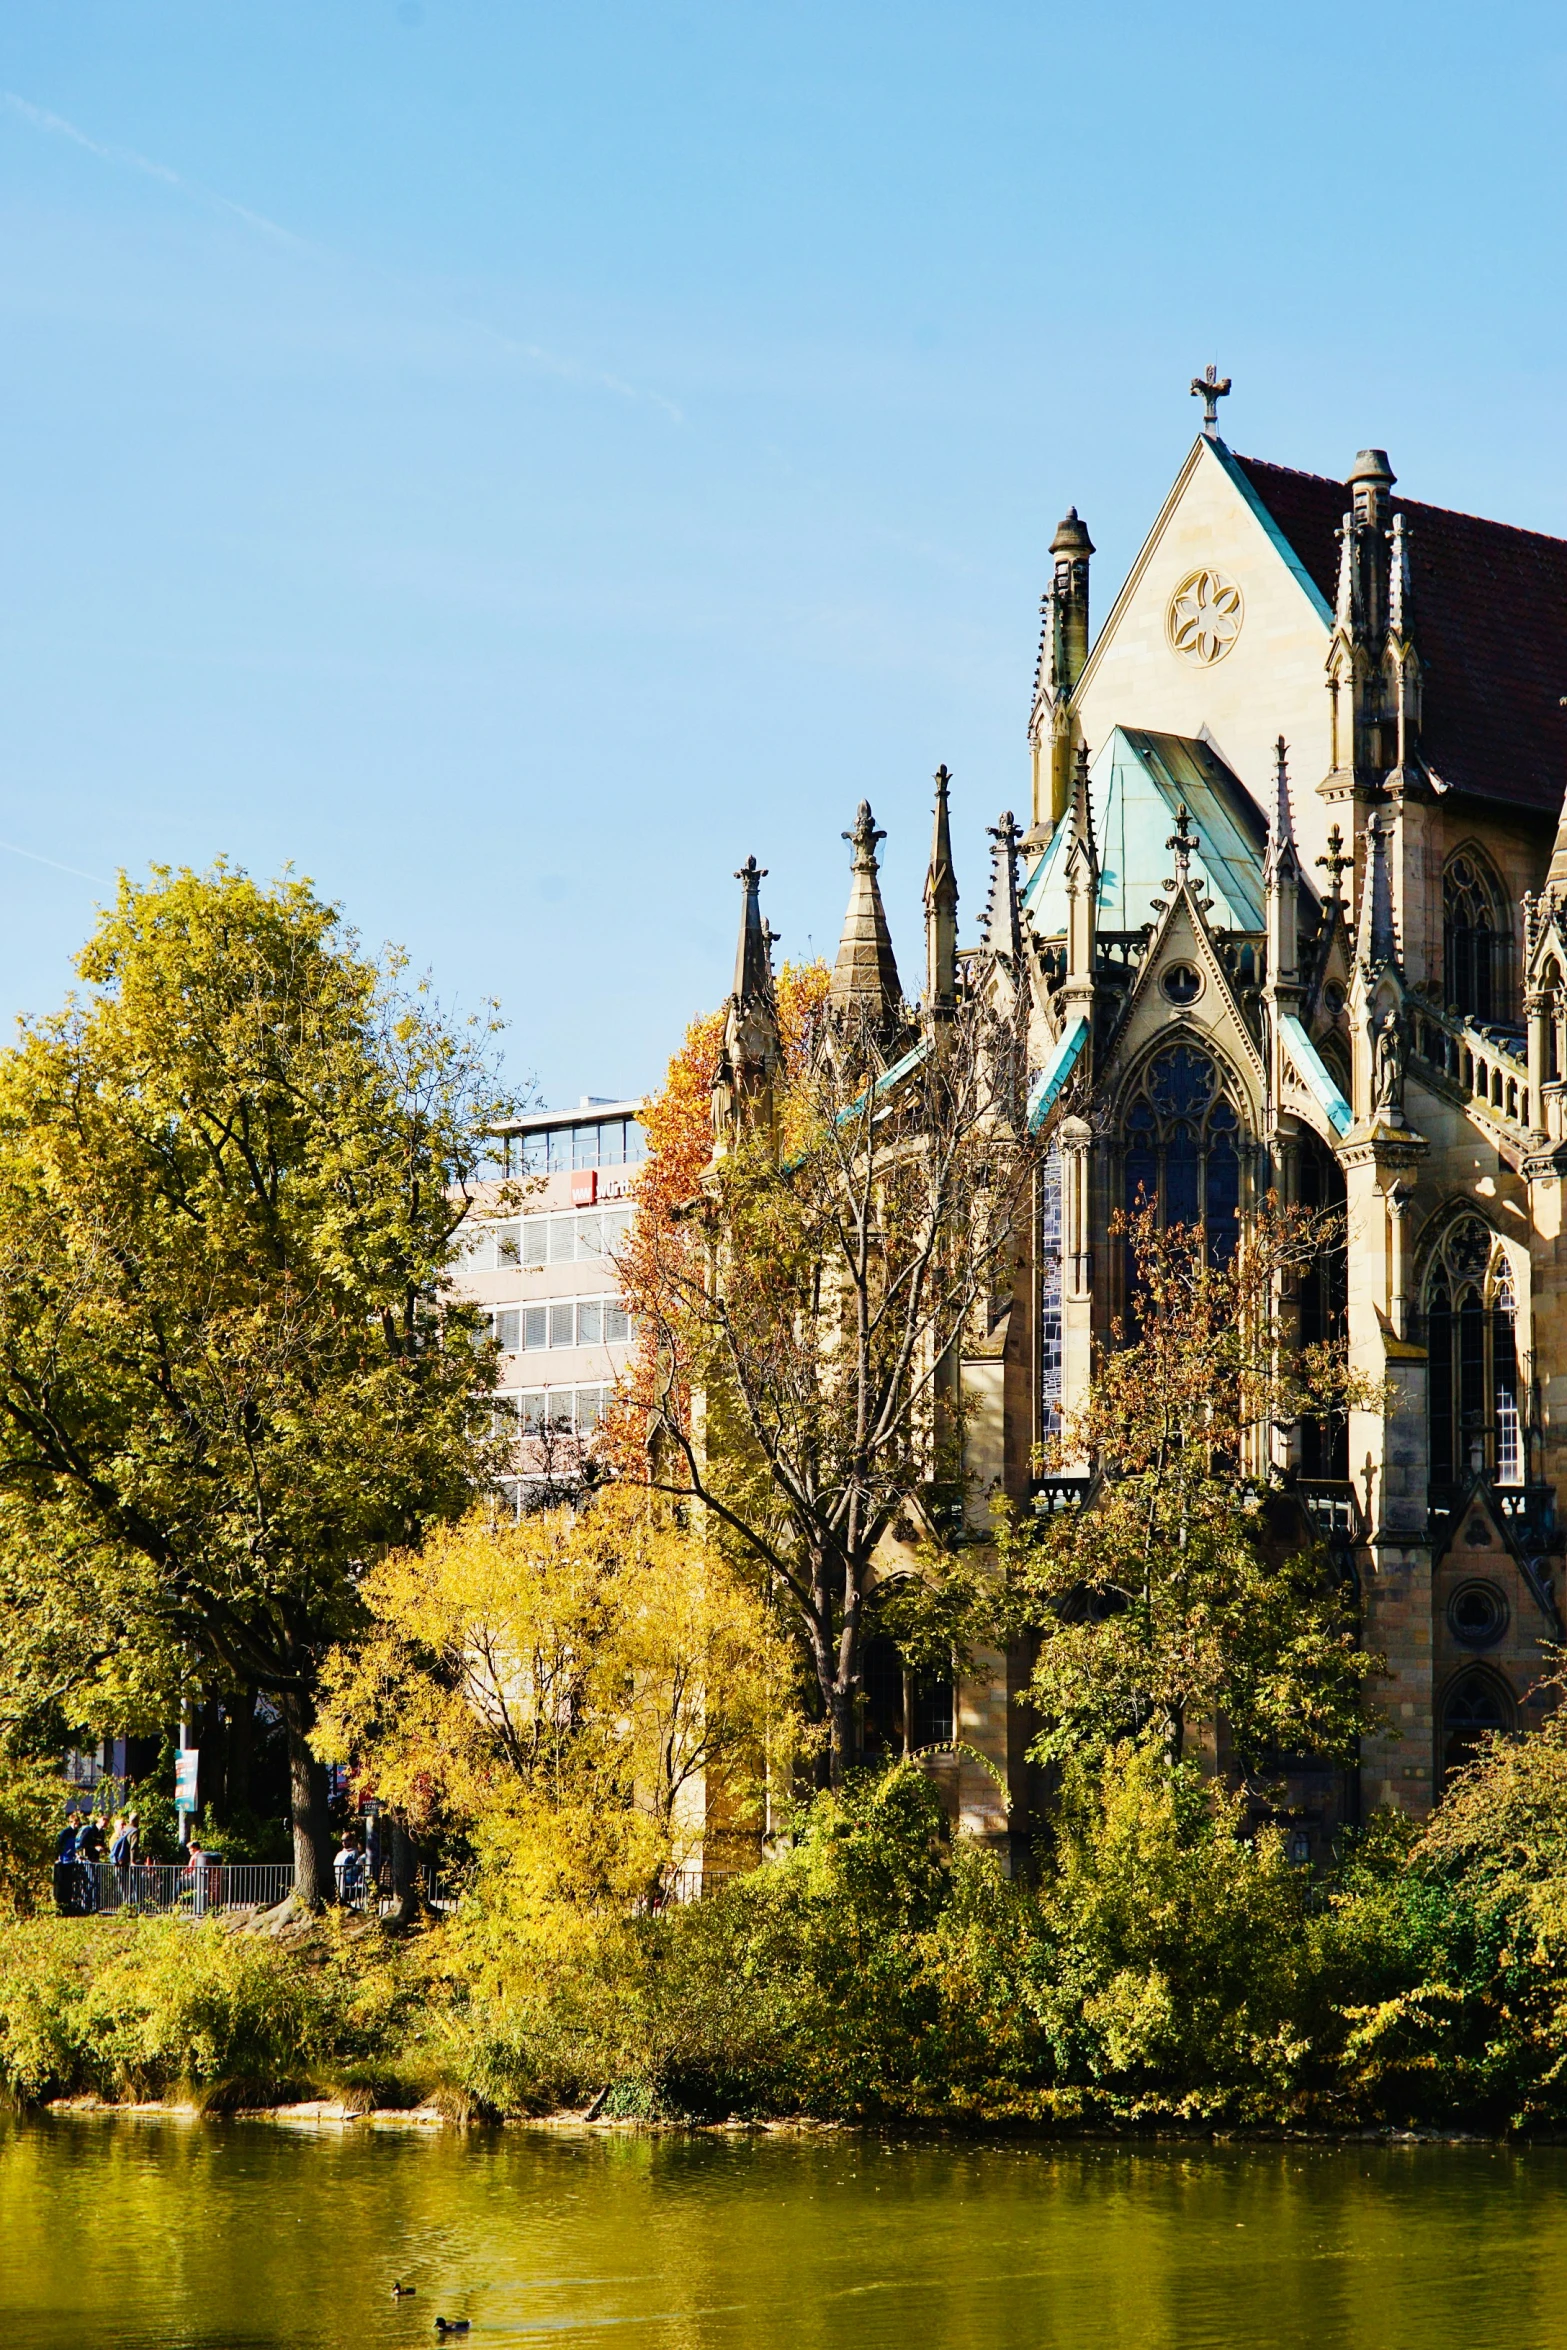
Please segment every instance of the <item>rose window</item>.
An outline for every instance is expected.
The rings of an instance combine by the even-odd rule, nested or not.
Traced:
[[[1194,571],[1181,581],[1171,599],[1167,615],[1168,640],[1177,654],[1198,666],[1211,666],[1223,658],[1239,636],[1243,613],[1241,593],[1236,585],[1217,572],[1206,568]]]

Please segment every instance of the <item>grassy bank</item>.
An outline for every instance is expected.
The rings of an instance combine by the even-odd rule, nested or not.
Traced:
[[[274,1939],[221,1922],[17,1919],[0,1926],[0,2077],[11,2097],[192,2095],[218,2111],[343,2091],[362,2104],[408,2106],[439,2096],[455,2110],[528,2115],[598,2102],[606,2117],[806,2116],[984,2126],[1555,2126],[1567,2119],[1567,1883],[1555,1797],[1501,1756],[1492,1771],[1515,1779],[1420,1841],[1389,1823],[1367,1838],[1332,1883],[1310,1886],[1268,1839],[1243,1843],[1197,1779],[1136,1758],[1069,1789],[1056,1841],[1032,1884],[1007,1882],[989,1854],[944,1843],[929,1783],[908,1769],[813,1809],[794,1852],[700,1905],[643,1919],[524,1899],[503,1877],[478,1883],[457,1917],[400,1941],[331,1915]],[[1511,1836],[1475,1847],[1472,1830],[1506,1816]]]

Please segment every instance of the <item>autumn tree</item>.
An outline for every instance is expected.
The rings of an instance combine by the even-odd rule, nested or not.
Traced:
[[[268,1692],[288,1722],[298,1895],[312,1902],[328,1883],[323,1773],[309,1750],[321,1657],[359,1620],[359,1580],[377,1557],[466,1509],[484,1459],[473,1438],[477,1404],[493,1383],[493,1359],[449,1281],[485,1131],[510,1108],[491,1070],[492,1022],[449,1023],[393,956],[372,963],[334,909],[292,878],[264,887],[222,864],[205,875],[156,867],[145,887],[126,881],[77,962],[88,993],[24,1029],[0,1062],[0,1638],[13,1711],[30,1701],[75,1720],[113,1719],[130,1692],[169,1709],[182,1677]],[[52,1615],[64,1636],[40,1639]]]
[[[971,1318],[1011,1290],[1035,1146],[1026,1129],[1023,1019],[975,992],[922,1032],[900,1008],[894,1022],[826,1003],[825,976],[785,974],[778,991],[780,1050],[765,1093],[719,1137],[699,1135],[695,1105],[710,1098],[721,1033],[719,1023],[694,1028],[647,1123],[654,1147],[643,1211],[621,1272],[643,1344],[637,1396],[651,1447],[641,1474],[700,1503],[734,1555],[760,1573],[791,1615],[809,1662],[827,1732],[826,1772],[836,1782],[857,1753],[864,1647],[877,1550],[890,1530],[944,1535],[961,1472],[956,1347]]]
[[[363,1586],[369,1633],[328,1659],[317,1749],[362,1770],[384,1803],[423,1836],[442,1829],[468,1838],[492,1882],[524,1883],[531,1901],[621,1910],[712,1840],[716,1823],[759,1834],[756,1806],[769,1757],[789,1767],[789,1663],[775,1627],[754,1593],[652,1495],[623,1486],[601,1489],[584,1506],[535,1511],[511,1525],[485,1509],[374,1566]]]
[[[1379,1663],[1359,1649],[1354,1594],[1268,1469],[1275,1428],[1378,1401],[1348,1370],[1342,1345],[1284,1346],[1273,1304],[1280,1291],[1338,1238],[1331,1218],[1269,1207],[1241,1227],[1231,1247],[1216,1251],[1199,1228],[1160,1227],[1151,1209],[1120,1225],[1131,1262],[1132,1311],[1097,1358],[1089,1394],[1052,1445],[1047,1466],[1086,1465],[1092,1480],[1083,1505],[1005,1522],[998,1542],[1014,1606],[1040,1643],[1029,1699],[1043,1721],[1035,1755],[1055,1760],[1129,1739],[1153,1738],[1177,1762],[1195,1726],[1222,1727],[1243,1770],[1282,1750],[1348,1759],[1367,1720],[1365,1685]]]

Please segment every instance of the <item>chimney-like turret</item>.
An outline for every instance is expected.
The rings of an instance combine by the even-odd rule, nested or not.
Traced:
[[[1050,546],[1055,566],[1046,604],[1046,684],[1049,708],[1050,825],[1053,830],[1065,813],[1071,796],[1076,723],[1072,699],[1087,661],[1090,639],[1089,566],[1095,548],[1074,506],[1058,525]],[[1043,815],[1036,786],[1035,824],[1039,824]]]

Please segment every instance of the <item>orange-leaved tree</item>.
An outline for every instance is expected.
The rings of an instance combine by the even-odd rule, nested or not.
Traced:
[[[883,1538],[935,1536],[950,1507],[962,1414],[954,1377],[958,1344],[971,1318],[1010,1294],[1035,1145],[1025,1119],[1025,1010],[973,992],[923,1026],[903,1007],[827,1007],[824,974],[786,974],[778,989],[782,1051],[754,1063],[749,1088],[718,1087],[727,1109],[718,1151],[704,1110],[720,1073],[718,1022],[693,1028],[651,1122],[656,1161],[624,1275],[642,1344],[625,1430],[645,1438],[638,1474],[700,1503],[725,1544],[763,1573],[791,1612],[815,1680],[827,1736],[824,1764],[834,1783],[856,1758],[868,1607]]]

